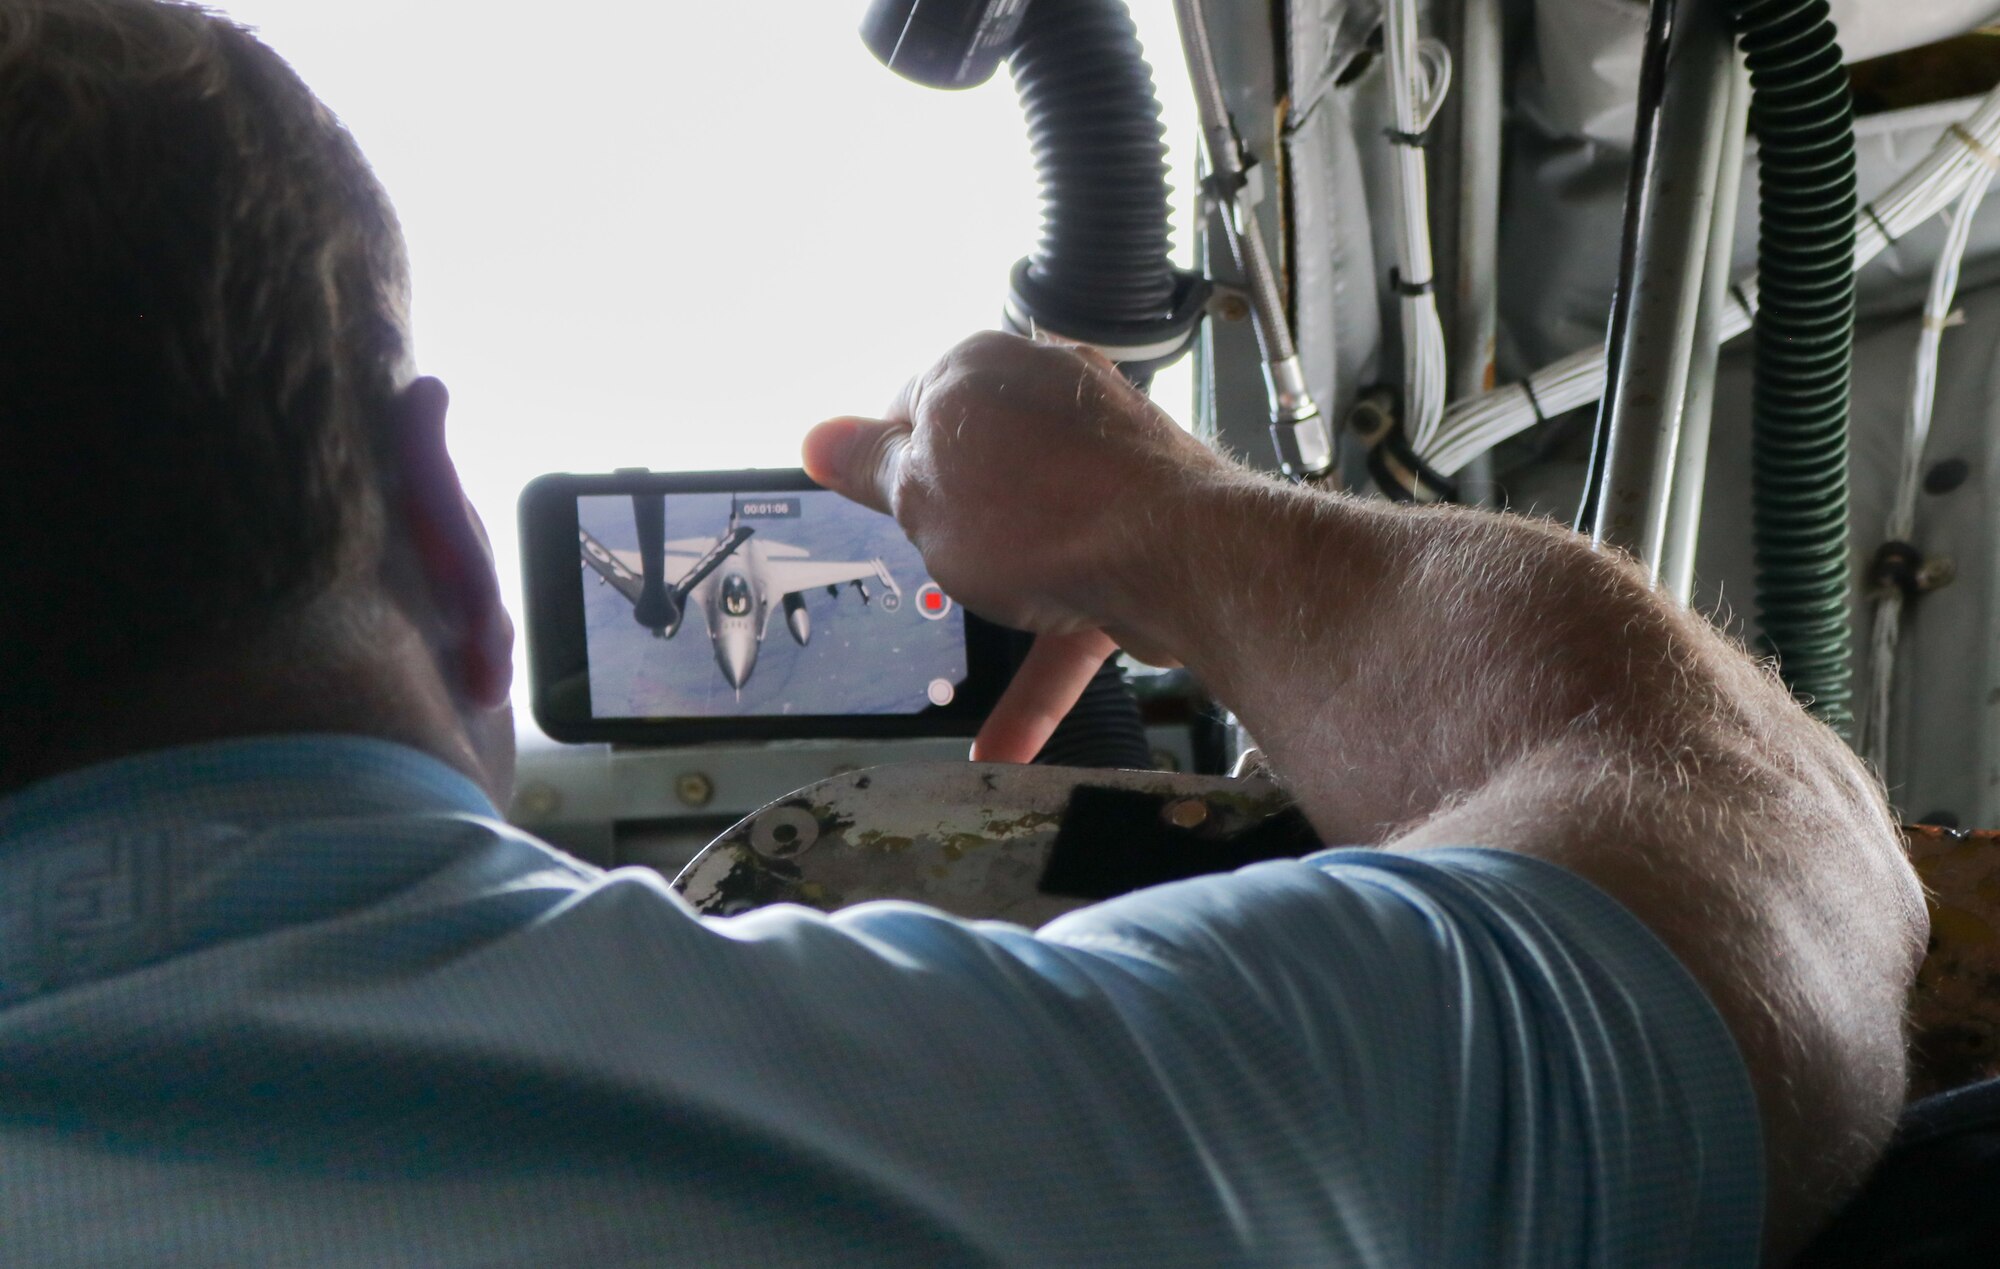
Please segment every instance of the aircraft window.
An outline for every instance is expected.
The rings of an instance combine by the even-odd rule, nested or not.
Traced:
[[[721,607],[726,615],[732,617],[741,617],[748,616],[752,606],[750,589],[745,579],[740,575],[731,575],[724,580],[721,591]]]
[[[459,0],[209,0],[262,35],[349,125],[396,204],[410,245],[417,365],[451,386],[453,458],[489,531],[510,604],[520,611],[514,501],[525,482],[544,472],[793,466],[803,429],[834,413],[878,411],[915,372],[966,332],[997,324],[1010,266],[1033,246],[1040,220],[1024,125],[1006,74],[970,93],[926,92],[879,66],[856,35],[866,0],[783,0],[777,5],[648,5],[577,0],[556,24],[511,20]],[[1168,0],[1132,0],[1160,85],[1174,157],[1178,245],[1189,262],[1197,127]],[[1193,399],[1186,360],[1159,383],[1155,399],[1184,419]],[[529,728],[524,654],[517,675],[520,723]]]

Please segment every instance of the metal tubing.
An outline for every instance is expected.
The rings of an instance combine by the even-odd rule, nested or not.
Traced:
[[[1451,274],[1455,283],[1444,297],[1448,302],[1449,400],[1466,400],[1481,394],[1493,387],[1497,329],[1498,219],[1501,192],[1502,36],[1501,0],[1466,0],[1459,15],[1453,92],[1457,99],[1456,156],[1456,227]],[[1484,453],[1463,468],[1459,478],[1462,496],[1472,504],[1492,501],[1491,458]]]
[[[1622,209],[1619,257],[1604,351],[1606,390],[1600,394],[1585,476],[1574,523],[1576,531],[1594,534],[1602,490],[1611,416],[1608,386],[1618,380],[1622,348],[1631,317],[1642,210],[1650,196],[1670,36],[1674,27],[1677,0],[1650,0],[1647,27],[1643,37],[1632,148],[1627,171],[1627,187]]]
[[[1255,217],[1254,206],[1243,198],[1252,178],[1242,147],[1228,112],[1201,0],[1175,0],[1175,10],[1192,84],[1210,173],[1209,190],[1219,203],[1231,250],[1245,281],[1264,365],[1275,445],[1288,476],[1319,476],[1332,467],[1331,437],[1309,393],[1289,327],[1276,272]]]
[[[1598,447],[1601,463],[1591,530],[1595,543],[1627,549],[1658,579],[1701,297],[1734,60],[1732,40],[1718,0],[1678,0],[1678,13],[1668,15],[1660,94],[1649,119],[1642,113],[1635,149],[1636,218],[1628,211],[1625,263],[1615,300],[1610,348],[1614,363],[1599,422]]]
[[[1709,446],[1716,371],[1730,297],[1731,269],[1746,136],[1750,92],[1746,73],[1732,56],[1731,74],[1701,295],[1678,445],[1675,450],[1665,541],[1659,573],[1662,587],[1683,604],[1691,603]]]

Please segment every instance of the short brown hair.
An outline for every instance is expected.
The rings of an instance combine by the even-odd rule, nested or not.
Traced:
[[[0,0],[0,778],[72,692],[156,674],[196,656],[250,642],[379,546],[386,409],[405,371],[407,263],[392,209],[350,136],[278,55],[227,19],[168,0]]]

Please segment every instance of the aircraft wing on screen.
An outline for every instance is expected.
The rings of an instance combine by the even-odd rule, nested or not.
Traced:
[[[634,552],[616,552],[606,547],[586,530],[579,529],[580,552],[583,563],[597,573],[602,580],[615,588],[631,603],[637,604],[643,584],[638,570],[638,557]]]
[[[882,561],[823,561],[795,558],[772,558],[767,556],[763,565],[764,577],[771,593],[786,595],[819,587],[834,587],[853,582],[876,582],[900,600],[900,591]]]
[[[637,604],[643,588],[641,557],[638,552],[608,548],[586,531],[579,528],[580,550],[582,561],[623,595],[628,602]],[[698,556],[670,553],[665,556],[665,572],[671,577],[684,575],[698,563]],[[713,545],[703,541],[702,546]]]

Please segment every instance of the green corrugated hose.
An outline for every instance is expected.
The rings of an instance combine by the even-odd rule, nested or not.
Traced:
[[[1844,736],[1852,729],[1848,502],[1848,435],[1855,290],[1852,264],[1856,224],[1856,179],[1850,86],[1826,0],[1724,0],[1747,63],[1752,90],[1749,121],[1759,146],[1759,305],[1754,328],[1752,463],[1757,602],[1765,638],[1792,693]]]

